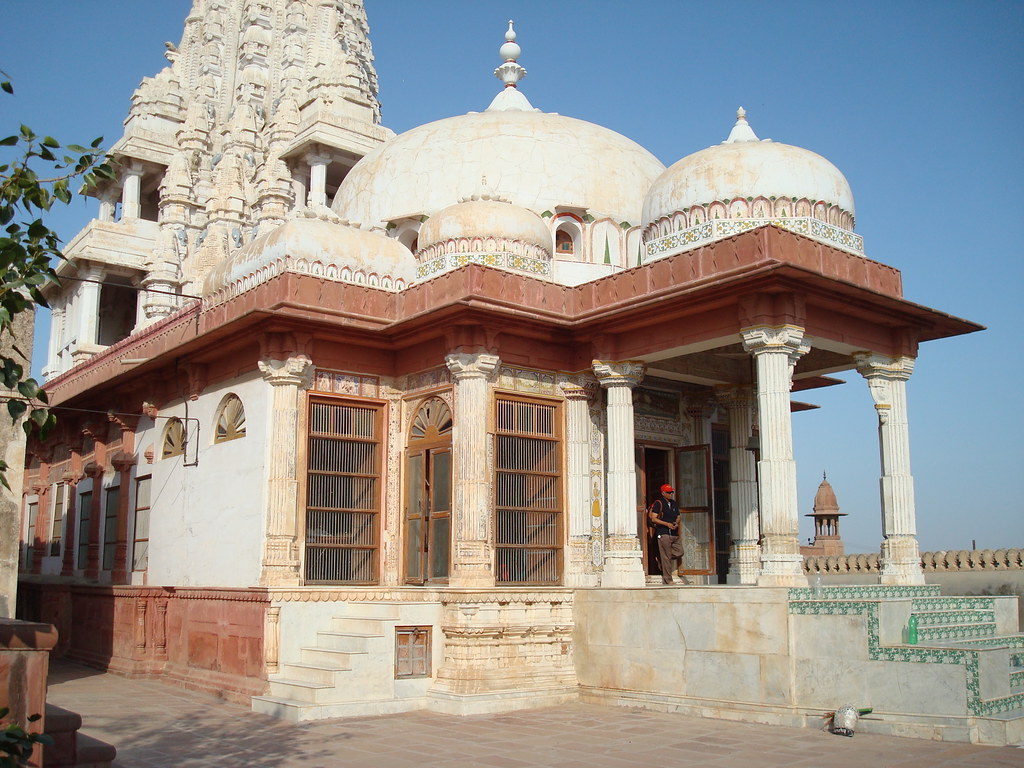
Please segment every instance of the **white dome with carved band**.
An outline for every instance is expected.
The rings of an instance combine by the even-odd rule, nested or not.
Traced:
[[[735,125],[726,141],[685,157],[668,168],[653,184],[645,199],[643,213],[646,241],[717,219],[766,219],[800,217],[815,219],[852,232],[855,218],[854,198],[849,184],[839,169],[823,157],[806,149],[757,137],[747,122],[744,110],[740,108]]]

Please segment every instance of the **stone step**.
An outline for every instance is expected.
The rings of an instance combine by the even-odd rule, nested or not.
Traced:
[[[968,625],[959,624],[945,625],[938,625],[919,627],[918,635],[920,642],[943,640],[952,640],[994,637],[996,630],[996,622],[986,622]]]
[[[382,636],[387,632],[389,624],[394,624],[397,620],[396,618],[363,616],[341,616],[332,618],[332,628],[338,631],[348,633],[355,633]]]
[[[995,636],[951,641],[939,644],[946,647],[973,649],[1008,648],[1013,649],[1024,648],[1024,635],[995,635]],[[1013,654],[1011,654],[1011,666],[1014,666]],[[1020,656],[1024,659],[1024,653]]]
[[[922,597],[913,597],[912,602],[912,611],[952,610],[994,609],[994,601],[992,597],[976,596],[926,596]]]
[[[339,681],[339,676],[351,671],[351,667],[343,667],[331,665],[296,662],[282,664],[280,674],[288,678],[320,683],[336,686]]]
[[[317,643],[319,647],[350,652],[367,652],[372,641],[384,637],[378,633],[345,632],[335,631],[319,631],[317,635]]]
[[[912,610],[912,615],[917,617],[919,627],[945,625],[955,625],[989,623],[995,623],[995,611],[991,609],[928,610]]]
[[[1018,668],[1020,667],[1011,669],[1010,676],[1010,681],[1011,689],[1014,689],[1013,692],[1020,692],[1016,689],[1024,690],[1024,668]]]
[[[348,651],[329,648],[315,647],[301,647],[300,652],[300,662],[305,663],[351,669],[359,658],[366,656],[366,652]]]
[[[347,602],[345,606],[346,616],[357,618],[381,618],[387,620],[398,620],[400,613],[400,605],[417,603],[407,602],[382,603],[376,602]]]
[[[860,600],[938,598],[941,588],[937,585],[904,586],[876,585],[838,585],[815,587],[793,587],[788,590],[788,600]]]
[[[268,681],[270,695],[278,698],[292,700],[308,704],[322,704],[329,700],[337,692],[337,687],[333,685],[292,678],[279,677],[275,676]]]
[[[291,722],[302,722],[330,718],[363,717],[370,715],[397,714],[427,708],[426,700],[421,698],[355,701],[320,704],[313,704],[283,697],[269,695],[252,698],[252,710]]]

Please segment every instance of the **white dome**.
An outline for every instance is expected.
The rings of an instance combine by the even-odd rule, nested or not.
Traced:
[[[515,204],[539,214],[563,205],[587,209],[595,216],[608,215],[616,220],[639,224],[644,195],[665,167],[650,153],[631,140],[612,131],[581,120],[507,105],[501,108],[436,121],[403,133],[361,159],[343,181],[331,207],[343,218],[368,224],[382,224],[402,216],[432,214],[455,203],[479,187],[482,181]],[[509,95],[521,95],[509,87],[500,96]]]
[[[540,248],[550,256],[552,249],[552,236],[546,223],[535,213],[503,201],[481,200],[465,200],[440,211],[423,223],[418,236],[418,250],[426,249],[433,245],[451,240],[482,238],[496,238],[520,242]]]
[[[741,107],[738,120],[727,141],[687,156],[672,165],[655,181],[645,199],[642,219],[645,227],[697,206],[704,209],[704,221],[708,218],[707,207],[713,203],[724,203],[729,214],[721,218],[760,217],[754,210],[739,211],[728,208],[730,201],[762,198],[768,201],[763,217],[797,216],[795,202],[810,203],[811,208],[806,215],[825,219],[823,209],[828,210],[827,219],[847,229],[853,229],[855,209],[852,191],[845,177],[835,166],[823,157],[806,149],[768,140],[759,140],[747,123]]]
[[[372,284],[393,285],[399,282],[406,285],[414,280],[415,264],[411,253],[397,241],[380,233],[361,230],[350,225],[313,218],[295,218],[248,243],[214,268],[205,278],[203,294],[208,295],[282,260],[300,263],[319,274],[340,274],[362,275]]]

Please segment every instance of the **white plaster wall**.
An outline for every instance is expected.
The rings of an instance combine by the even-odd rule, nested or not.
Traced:
[[[601,278],[622,270],[620,266],[614,264],[608,265],[601,263],[588,263],[554,259],[553,264],[553,281],[568,286],[573,286]]]
[[[197,400],[188,402],[188,417],[199,420],[197,437],[195,424],[188,423],[189,446],[185,456],[159,459],[161,440],[167,419],[158,418],[154,427],[139,436],[140,453],[152,444],[155,455],[152,470],[152,500],[148,583],[152,585],[243,587],[259,584],[265,512],[267,438],[268,434],[269,388],[257,372],[208,387]],[[241,399],[246,413],[246,437],[214,445],[215,417],[223,396],[232,392]],[[186,417],[184,403],[178,402],[160,410],[160,416]],[[143,475],[147,464],[137,468]],[[197,460],[197,466],[184,466]]]

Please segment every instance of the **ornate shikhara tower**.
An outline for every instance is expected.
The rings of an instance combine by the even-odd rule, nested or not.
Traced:
[[[59,274],[67,279],[49,295],[54,316],[45,376],[50,379],[135,331],[172,313],[187,295],[199,294],[204,276],[231,252],[284,221],[289,212],[304,207],[321,212],[350,168],[367,152],[394,134],[382,126],[368,26],[362,0],[194,0],[179,47],[167,43],[169,65],[152,78],[145,78],[133,94],[124,134],[110,150],[120,169],[118,180],[94,190],[100,201],[100,215],[70,242]]]

